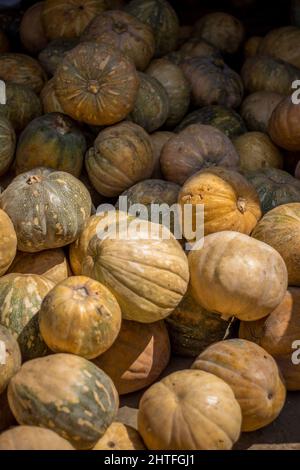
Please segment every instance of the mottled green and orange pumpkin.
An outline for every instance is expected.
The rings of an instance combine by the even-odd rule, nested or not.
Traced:
[[[61,63],[68,52],[78,45],[79,40],[76,38],[70,39],[66,39],[60,38],[52,41],[39,53],[38,58],[44,69],[49,75],[54,75],[58,67]]]
[[[4,175],[7,171],[13,161],[16,143],[16,137],[15,132],[11,123],[8,119],[3,116],[0,116],[0,176]]]
[[[37,93],[40,92],[46,80],[46,75],[38,61],[28,55],[17,53],[3,53],[0,57],[0,79],[18,84],[27,86]]]
[[[165,131],[156,131],[150,135],[152,147],[153,148],[154,164],[154,170],[151,178],[155,178],[160,179],[162,178],[162,174],[160,164],[160,160],[162,149],[164,145],[174,134],[173,132]]]
[[[41,92],[40,97],[43,107],[44,113],[52,113],[54,112],[59,113],[63,113],[63,110],[57,97],[55,89],[55,83],[54,78],[52,78],[46,83]]]
[[[33,54],[37,53],[47,46],[48,41],[42,20],[42,14],[44,6],[45,1],[41,1],[34,4],[29,8],[28,8],[22,17],[20,25],[20,37],[22,44],[26,50]]]
[[[107,430],[102,438],[98,441],[93,450],[97,451],[104,450],[110,451],[123,450],[146,450],[145,446],[138,432],[132,427],[124,424],[120,422],[113,422]]]
[[[66,440],[51,430],[35,426],[17,426],[6,431],[0,435],[0,450],[4,451],[40,451],[59,450],[61,451],[74,450],[73,446]]]
[[[261,91],[250,94],[246,97],[242,104],[240,111],[241,115],[244,120],[249,131],[258,131],[262,132],[267,133],[269,120],[273,112],[276,107],[284,97],[283,95],[277,93],[271,92]]]
[[[15,338],[12,334],[7,328],[0,324],[0,343],[2,347],[1,352],[0,379],[0,395],[4,392],[12,376],[18,371],[21,366],[21,355],[19,346]]]
[[[258,54],[265,55],[269,55],[276,58],[283,60],[299,68],[300,68],[300,54],[298,44],[299,46],[300,34],[300,28],[293,26],[284,26],[272,30],[264,37],[260,43],[258,50]]]
[[[261,132],[256,132],[249,132],[237,137],[233,141],[234,145],[240,158],[240,166],[243,171],[253,171],[266,168],[283,168],[283,156],[279,150],[272,142],[268,135]]]
[[[290,151],[296,151],[300,150],[300,144],[299,123],[300,111],[299,105],[293,102],[290,96],[279,102],[279,103],[275,108],[270,118],[268,125],[268,132],[272,140],[279,146]]]
[[[17,240],[17,236],[12,221],[4,211],[0,209],[0,278],[8,270],[14,259],[16,254]]]

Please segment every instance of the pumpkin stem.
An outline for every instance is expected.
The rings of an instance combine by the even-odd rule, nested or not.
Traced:
[[[247,206],[246,200],[243,198],[238,198],[237,203],[237,204],[238,209],[242,214],[245,213],[246,209],[246,204]]]

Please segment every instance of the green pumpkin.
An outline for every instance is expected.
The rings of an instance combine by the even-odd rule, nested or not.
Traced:
[[[0,176],[4,175],[9,168],[12,162],[14,156],[16,141],[16,136],[13,128],[9,120],[4,117],[0,116]]]
[[[2,343],[4,345],[4,349],[1,348],[1,356],[4,352],[5,356],[1,357],[0,368],[0,395],[4,392],[12,376],[18,371],[21,366],[21,355],[20,350],[18,344],[16,340],[12,334],[7,328],[0,324],[0,344]]]
[[[78,43],[78,39],[74,38],[74,39],[59,38],[52,41],[41,51],[38,57],[41,64],[46,72],[50,75],[54,75],[56,70],[63,60],[66,54],[75,47]]]
[[[81,357],[69,354],[57,354],[30,361],[23,365],[18,373],[14,376],[9,385],[8,394],[9,404],[19,424],[38,426],[50,429],[71,442],[77,449],[88,449],[94,446],[98,440],[105,432],[114,419],[118,408],[118,395],[112,381],[104,372],[91,362]]]

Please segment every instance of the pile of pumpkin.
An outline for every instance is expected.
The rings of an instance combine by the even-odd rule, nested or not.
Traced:
[[[5,32],[0,33],[0,78],[5,82],[7,101],[0,105],[0,342],[0,394],[0,449],[231,449],[242,431],[254,431],[271,423],[283,408],[287,390],[300,390],[300,366],[292,361],[293,343],[300,339],[300,180],[300,105],[292,103],[292,82],[300,78],[300,23],[270,31],[265,37],[251,37],[246,41],[242,22],[228,14],[217,12],[202,16],[193,27],[180,26],[175,11],[166,0],[133,0],[129,2],[98,0],[46,0],[35,5],[23,15],[20,30],[23,53],[11,51]],[[95,213],[95,208],[104,201],[118,205],[118,196],[127,196],[129,204],[192,204],[191,218],[196,217],[196,205],[204,204],[204,247],[185,253],[185,244],[165,228],[169,236],[150,239],[145,234],[153,222],[141,224],[138,237],[100,236],[99,223],[108,227],[116,222],[112,214]],[[120,396],[146,388],[139,405],[138,431],[116,421]],[[196,358],[190,370],[177,371],[160,380],[171,354]],[[240,74],[227,65],[243,47],[245,58]],[[134,215],[118,211],[116,221],[122,236],[123,221],[140,222]]]

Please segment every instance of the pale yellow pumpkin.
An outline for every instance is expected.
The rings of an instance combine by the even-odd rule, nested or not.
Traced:
[[[97,443],[93,450],[105,450],[109,451],[122,450],[145,450],[145,447],[139,434],[135,429],[122,423],[118,422],[113,422],[106,431],[104,435]]]
[[[15,230],[12,222],[8,216],[4,211],[0,209],[0,277],[6,272],[13,261],[15,257],[17,248],[17,238]]]
[[[283,164],[283,158],[281,153],[277,147],[275,146],[267,135],[261,132],[248,132],[234,139],[233,143],[240,157],[240,167],[246,171],[254,171],[263,168],[282,168]]]

